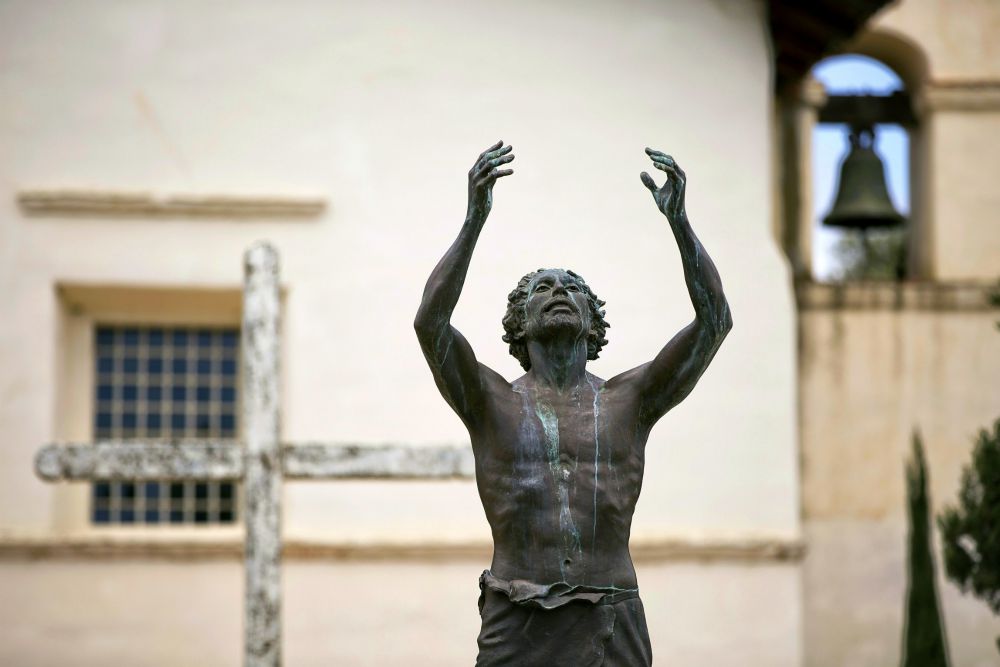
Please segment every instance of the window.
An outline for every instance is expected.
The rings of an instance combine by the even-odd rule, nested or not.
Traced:
[[[94,433],[97,440],[121,440],[233,439],[237,438],[239,331],[235,328],[100,326],[95,331],[95,390]],[[96,524],[192,524],[233,523],[236,518],[236,482],[154,481],[106,481],[92,484],[91,521]]]

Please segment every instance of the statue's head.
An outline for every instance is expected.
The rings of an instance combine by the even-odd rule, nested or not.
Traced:
[[[572,271],[560,269],[540,269],[522,277],[517,286],[509,295],[507,310],[502,322],[505,332],[503,340],[509,344],[510,354],[518,360],[526,372],[531,368],[527,347],[528,340],[555,336],[576,335],[586,337],[588,361],[597,359],[602,348],[608,342],[604,336],[609,325],[604,318],[604,302],[597,297],[581,276]]]

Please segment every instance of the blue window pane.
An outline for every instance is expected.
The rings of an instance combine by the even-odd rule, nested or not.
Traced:
[[[230,329],[149,327],[102,327],[95,328],[95,381],[93,388],[95,399],[95,438],[216,436],[235,437],[237,424],[235,405],[239,387],[231,387],[239,373],[239,331]],[[207,523],[214,522],[232,523],[237,517],[235,507],[236,484],[232,481],[188,483],[104,480],[92,483],[93,504],[90,515],[93,522],[107,524]],[[219,510],[208,511],[205,501],[219,493]],[[188,373],[197,374],[197,386],[188,386]],[[196,500],[203,505],[186,511],[183,506]],[[158,508],[162,502],[170,502],[169,512]],[[187,415],[194,402],[198,414]],[[108,507],[114,497],[115,508]]]

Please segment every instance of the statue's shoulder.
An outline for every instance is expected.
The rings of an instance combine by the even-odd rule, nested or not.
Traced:
[[[510,394],[514,392],[514,384],[524,378],[520,378],[513,383],[508,381],[504,376],[490,368],[480,363],[480,375],[485,391],[490,397],[495,399]]]
[[[623,392],[627,394],[637,391],[641,385],[644,371],[648,364],[643,365],[618,374],[605,381],[595,377],[595,385],[599,386],[602,393],[613,394],[620,394]]]
[[[511,391],[518,394],[522,394],[530,390],[528,376],[529,375],[525,374],[515,380],[509,383]]]
[[[596,390],[604,388],[607,383],[606,380],[587,371],[586,374],[586,379],[589,385]]]

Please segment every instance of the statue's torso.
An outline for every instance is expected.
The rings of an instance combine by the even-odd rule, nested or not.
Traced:
[[[494,537],[493,575],[507,579],[524,579],[544,584],[562,581],[593,586],[636,587],[635,576],[628,550],[629,530],[642,479],[645,442],[648,432],[637,427],[634,399],[624,391],[606,387],[604,381],[589,374],[581,385],[561,393],[532,386],[525,378],[504,386],[491,388],[487,415],[473,438],[479,490]]]

